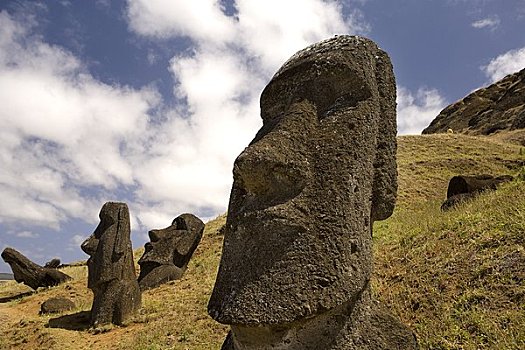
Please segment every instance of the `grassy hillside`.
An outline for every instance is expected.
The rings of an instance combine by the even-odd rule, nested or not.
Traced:
[[[525,158],[521,147],[493,139],[453,135],[408,136],[399,138],[399,202],[393,217],[375,224],[375,275],[373,283],[376,296],[416,332],[423,349],[525,349],[525,292],[524,281],[525,183],[513,182],[454,211],[441,214],[439,207],[445,195],[448,180],[452,175],[483,173],[517,175],[522,168]],[[86,315],[91,303],[91,292],[86,289],[86,266],[71,267],[65,270],[75,278],[71,283],[48,289],[7,302],[0,302],[0,349],[92,349],[219,349],[227,329],[211,320],[206,313],[206,304],[213,285],[223,239],[217,230],[224,224],[224,216],[207,224],[203,239],[195,254],[183,279],[146,292],[143,296],[143,309],[127,326],[90,330],[86,326]],[[45,299],[56,295],[70,297],[77,305],[77,309],[62,315],[38,316],[39,305]],[[0,300],[26,292],[30,289],[10,281],[0,285]]]

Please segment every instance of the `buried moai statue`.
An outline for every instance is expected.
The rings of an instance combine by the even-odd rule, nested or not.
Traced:
[[[263,125],[251,143],[236,159],[233,170],[234,180],[231,192],[221,261],[215,285],[208,307],[209,314],[217,321],[232,327],[221,349],[249,349],[326,350],[359,349],[378,350],[419,348],[412,332],[387,312],[371,297],[370,282],[372,267],[372,225],[374,221],[388,218],[394,209],[397,189],[396,152],[396,100],[395,82],[389,57],[371,41],[363,37],[339,36],[310,46],[291,57],[274,76],[262,93],[260,102]]]
[[[441,210],[446,211],[455,208],[460,204],[474,198],[481,193],[488,190],[495,190],[503,183],[509,182],[513,180],[513,177],[509,175],[503,175],[496,177],[491,175],[483,174],[481,175],[474,175],[470,176],[460,175],[452,177],[449,182],[447,190],[447,198],[441,206]]]
[[[167,228],[149,231],[150,242],[145,244],[145,252],[138,262],[140,266],[140,274],[138,280],[141,290],[153,288],[169,281],[180,279],[184,273],[191,258],[201,239],[204,228],[204,223],[197,217],[191,214],[182,214],[173,220],[172,225]]]
[[[93,291],[94,297],[91,312],[91,325],[96,326],[110,323],[121,324],[130,318],[141,306],[141,294],[135,273],[130,235],[130,223],[128,207],[125,203],[108,202],[103,205],[99,215],[100,222],[92,235],[82,243],[81,247],[84,252],[90,256],[87,263],[88,267],[88,287]]]
[[[67,281],[72,278],[66,274],[59,271],[54,268],[43,267],[33,262],[16,250],[8,247],[3,250],[1,255],[4,261],[9,264],[13,272],[14,278],[17,282],[25,284],[35,290],[39,287],[51,287]]]

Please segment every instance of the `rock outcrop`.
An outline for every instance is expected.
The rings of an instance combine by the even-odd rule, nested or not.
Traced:
[[[372,267],[372,225],[374,221],[388,218],[394,209],[397,187],[395,82],[389,56],[371,41],[361,37],[339,36],[311,46],[295,54],[279,69],[263,92],[260,100],[263,125],[251,143],[236,159],[233,170],[234,180],[231,192],[221,261],[215,285],[208,307],[209,314],[218,322],[230,325],[231,330],[222,349],[327,349],[417,349],[417,343],[411,331],[383,310],[372,298],[369,284]]]
[[[14,278],[17,282],[25,284],[35,290],[39,287],[49,287],[58,285],[71,279],[71,277],[53,268],[45,268],[33,262],[16,250],[8,247],[4,249],[1,255],[4,261],[9,264],[13,272]]]
[[[477,135],[488,135],[503,130],[510,130],[525,129],[525,69],[507,76],[501,80],[485,88],[477,90],[461,100],[454,103],[443,109],[440,113],[422,133],[424,134],[441,133],[445,133],[449,128],[456,132]]]
[[[141,307],[141,294],[135,273],[130,235],[130,223],[128,207],[125,203],[108,202],[103,205],[99,215],[101,221],[94,232],[81,246],[82,250],[91,257],[87,261],[88,269],[88,287],[93,291],[94,297],[91,313],[91,325],[96,326],[111,323],[119,325],[125,322]]]
[[[483,191],[490,190],[495,190],[502,183],[512,181],[513,177],[508,175],[504,175],[496,177],[484,174],[484,175],[465,176],[461,175],[452,177],[448,185],[447,194],[447,198],[441,207],[441,210],[445,211],[457,206],[457,205],[473,198]]]
[[[138,280],[141,290],[144,290],[156,287],[166,282],[179,279],[182,277],[195,250],[200,242],[204,228],[204,223],[197,217],[191,214],[182,214],[173,220],[172,225],[163,229],[153,230],[149,231],[150,242],[145,244],[145,252],[138,262],[140,266],[140,274]]]

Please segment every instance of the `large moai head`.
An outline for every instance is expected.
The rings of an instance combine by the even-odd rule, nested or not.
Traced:
[[[394,207],[397,189],[396,152],[396,95],[394,75],[389,57],[369,39],[353,36],[338,36],[313,45],[295,54],[277,72],[262,93],[260,102],[263,125],[251,143],[236,159],[233,170],[234,180],[231,192],[222,256],[215,286],[208,307],[209,314],[218,322],[239,326],[280,325],[311,317],[356,299],[368,285],[372,268],[372,222],[390,217]]]

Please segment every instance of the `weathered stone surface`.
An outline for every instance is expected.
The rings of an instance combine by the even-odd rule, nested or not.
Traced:
[[[44,267],[47,268],[55,268],[55,269],[59,267],[61,263],[60,259],[56,258],[54,258],[49,261],[45,263]]]
[[[305,320],[294,325],[294,332],[278,326],[248,327],[232,325],[232,329],[227,336],[220,350],[257,349],[315,350],[334,349],[355,350],[370,349],[418,349],[417,341],[413,333],[389,313],[380,303],[371,300],[370,295],[366,294],[356,300],[328,311],[315,318]]]
[[[88,260],[88,287],[95,293],[91,313],[91,325],[96,326],[110,323],[121,324],[131,317],[141,306],[141,294],[135,274],[130,236],[130,226],[128,206],[124,203],[106,202],[102,208],[99,215],[101,221],[93,233],[81,246],[82,250],[91,257]]]
[[[427,128],[423,130],[423,134],[444,133],[450,128],[455,132],[477,135],[487,135],[504,130],[510,130],[525,129],[525,69],[516,73],[509,75],[489,86],[475,91],[464,98],[450,105],[441,111],[439,115],[435,118]]]
[[[55,269],[43,267],[31,261],[19,252],[12,248],[9,247],[4,249],[1,255],[4,261],[9,264],[13,272],[15,280],[20,283],[23,283],[36,290],[39,287],[49,287],[57,285],[71,279],[71,277]]]
[[[138,262],[140,266],[140,274],[138,279],[141,290],[153,288],[172,280],[176,280],[182,277],[193,254],[201,239],[204,228],[204,223],[197,217],[191,214],[182,214],[173,220],[172,225],[163,229],[153,230],[149,231],[150,242],[145,244],[145,252]]]
[[[60,313],[71,310],[75,308],[75,304],[69,299],[62,297],[56,297],[48,299],[41,304],[40,314]]]
[[[495,190],[502,183],[512,181],[513,177],[508,175],[504,175],[496,177],[483,174],[485,175],[479,175],[467,176],[461,175],[452,177],[448,185],[447,194],[447,198],[441,207],[441,210],[445,211],[453,208],[459,204],[473,198],[480,193],[486,190]]]
[[[394,349],[416,349],[417,345],[411,332],[397,321],[376,322],[375,304],[370,299],[369,283],[372,267],[372,222],[390,217],[394,207],[397,189],[396,154],[395,82],[389,57],[371,41],[361,37],[339,36],[311,46],[297,53],[280,68],[261,95],[261,113],[263,125],[249,146],[238,156],[233,168],[234,180],[231,193],[221,261],[214,289],[208,307],[209,314],[219,322],[231,325],[231,334],[224,343],[223,349]],[[382,339],[373,338],[382,333]]]

